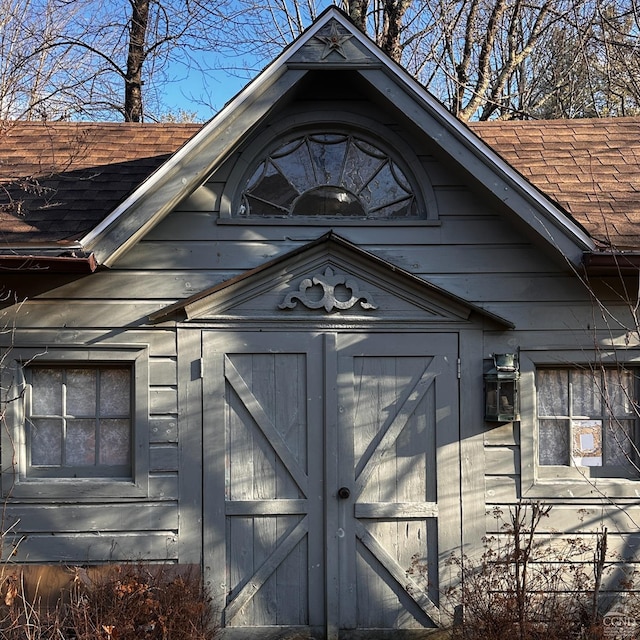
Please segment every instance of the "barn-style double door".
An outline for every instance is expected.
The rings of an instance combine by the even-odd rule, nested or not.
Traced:
[[[205,566],[229,636],[250,637],[250,632],[303,629],[318,637],[376,637],[372,630],[419,629],[436,626],[440,614],[438,606],[442,561],[460,542],[457,334],[402,334],[321,332],[301,333],[258,332],[204,333],[205,474],[204,483]]]

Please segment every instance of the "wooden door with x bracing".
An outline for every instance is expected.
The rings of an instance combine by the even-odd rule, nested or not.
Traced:
[[[211,528],[212,549],[205,549],[227,636],[247,637],[248,632],[303,629],[317,637],[370,637],[396,629],[417,630],[435,626],[440,616],[438,600],[442,556],[460,543],[457,348],[456,334],[262,333],[204,334],[205,388],[205,457],[214,456],[205,466],[205,528]]]

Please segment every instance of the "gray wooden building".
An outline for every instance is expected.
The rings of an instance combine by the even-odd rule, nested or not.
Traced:
[[[589,536],[604,522],[611,530],[611,549],[637,561],[638,483],[638,317],[640,120],[463,125],[353,26],[340,11],[332,7],[205,126],[62,123],[5,123],[0,134],[0,170],[5,187],[0,215],[0,275],[3,295],[2,368],[3,385],[2,480],[6,522],[20,544],[5,549],[17,563],[87,565],[140,559],[201,566],[228,638],[302,631],[326,637],[429,628],[440,624],[439,596],[447,559],[453,552],[472,552],[496,525],[488,510],[534,499],[555,505],[545,530]],[[495,370],[494,354],[513,356],[509,366]]]

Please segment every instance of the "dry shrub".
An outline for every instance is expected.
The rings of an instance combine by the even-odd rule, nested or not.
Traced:
[[[603,637],[602,616],[599,609],[600,592],[606,556],[606,530],[600,532],[597,550],[579,538],[566,538],[536,534],[542,518],[547,517],[550,508],[535,503],[517,505],[511,512],[501,534],[483,539],[483,552],[476,560],[465,556],[454,557],[449,561],[456,575],[456,585],[447,595],[447,601],[459,603],[451,636],[457,640],[596,640]],[[501,519],[502,513],[497,511],[494,516]]]
[[[212,640],[215,634],[210,600],[203,591],[199,572],[169,565],[126,564],[109,567],[99,572],[91,572],[78,567],[68,593],[61,593],[57,605],[50,611],[25,597],[25,590],[18,573],[8,575],[3,585],[2,595],[4,600],[0,605],[0,639],[5,640],[139,640]]]

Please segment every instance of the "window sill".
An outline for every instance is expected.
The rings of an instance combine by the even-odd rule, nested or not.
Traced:
[[[148,487],[141,486],[130,479],[90,479],[76,478],[70,479],[66,478],[46,479],[35,478],[35,479],[17,481],[4,492],[4,498],[59,499],[77,500],[82,499],[121,498],[145,498],[148,494]]]
[[[554,480],[550,478],[539,479],[527,487],[523,481],[522,492],[522,498],[543,498],[547,499],[562,498],[583,499],[622,498],[630,498],[637,499],[640,494],[640,479],[616,478],[590,478],[584,476],[580,479],[557,476]]]

